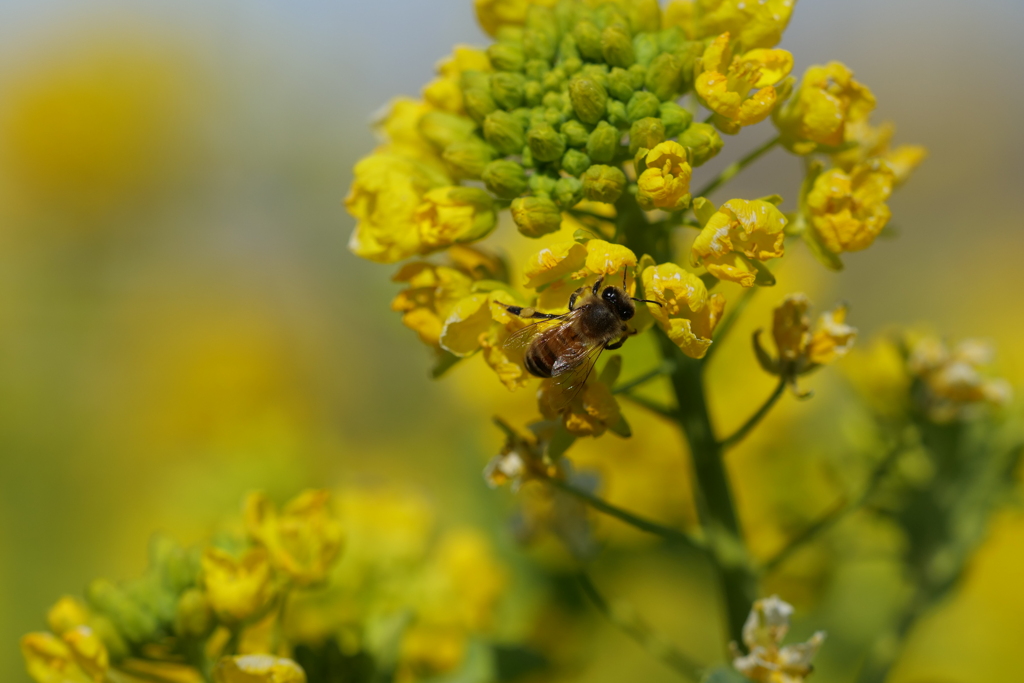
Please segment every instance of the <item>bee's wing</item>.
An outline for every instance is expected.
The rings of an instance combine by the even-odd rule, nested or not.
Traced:
[[[569,323],[581,310],[577,309],[553,318],[543,319],[528,325],[514,332],[505,340],[503,347],[507,352],[513,354],[524,353],[538,336]]]
[[[566,408],[585,386],[597,360],[604,348],[604,342],[583,347],[579,353],[572,355],[560,357],[553,368],[552,386],[560,393],[554,404],[555,409],[560,412]]]

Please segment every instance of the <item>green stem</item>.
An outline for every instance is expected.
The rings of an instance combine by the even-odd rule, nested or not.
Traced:
[[[702,667],[662,637],[654,632],[646,623],[631,613],[631,610],[613,607],[600,593],[586,572],[580,572],[577,577],[580,587],[597,609],[611,622],[662,662],[687,679],[695,681],[699,679]]]
[[[667,362],[663,362],[655,368],[631,380],[619,384],[613,390],[613,394],[627,393],[631,390],[646,383],[651,380],[672,373],[675,368],[674,364]]]
[[[760,573],[765,574],[770,572],[777,568],[797,550],[829,529],[849,514],[865,505],[873,495],[904,449],[904,445],[901,441],[887,453],[872,472],[860,496],[854,501],[846,506],[842,501],[821,518],[809,526],[788,542],[785,547],[761,566]]]
[[[617,519],[644,532],[659,536],[667,541],[678,544],[702,553],[706,552],[704,546],[697,540],[682,531],[656,523],[615,506],[596,496],[573,486],[566,482],[556,479],[546,480],[555,487],[581,500],[600,512]]]
[[[684,355],[670,338],[659,330],[657,336],[663,357],[676,362],[676,370],[671,377],[679,411],[679,421],[689,445],[696,483],[694,494],[696,504],[712,548],[724,595],[729,639],[741,642],[742,628],[756,595],[756,580],[750,568],[730,485],[722,457],[722,448],[715,435],[706,401],[701,363]]]
[[[713,342],[707,351],[702,361],[706,366],[710,360],[716,353],[754,296],[760,289],[760,287],[752,287],[745,290],[731,307],[729,311],[717,327],[713,336]]]
[[[739,160],[726,167],[718,176],[702,189],[695,193],[693,193],[693,197],[705,197],[738,174],[742,170],[775,147],[780,141],[780,137],[776,136],[751,152]]]
[[[781,377],[774,391],[759,409],[739,428],[731,435],[723,440],[720,445],[723,450],[733,447],[737,444],[751,432],[768,413],[784,392],[787,385],[787,381],[785,377]]]
[[[678,412],[673,409],[664,406],[645,397],[629,392],[620,394],[625,398],[650,411],[660,416],[673,421],[678,421]]]

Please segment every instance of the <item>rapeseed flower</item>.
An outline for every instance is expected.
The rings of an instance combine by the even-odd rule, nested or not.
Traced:
[[[698,214],[707,217],[702,229],[692,246],[692,254],[694,261],[705,267],[710,274],[720,279],[737,283],[745,287],[754,287],[760,269],[755,263],[783,256],[786,219],[780,210],[772,203],[762,200],[745,200],[735,199],[727,202],[716,212],[710,202],[705,203]]]
[[[642,274],[644,295],[661,305],[648,305],[649,310],[657,322],[673,342],[687,355],[693,358],[702,358],[712,343],[712,333],[720,320],[725,306],[725,298],[720,293],[708,294],[706,287],[700,278],[672,262],[646,268]]]
[[[265,654],[253,654],[223,658],[219,661],[213,671],[214,683],[306,683],[306,675],[302,668],[292,660]]]
[[[871,245],[890,219],[891,211],[886,203],[892,193],[894,178],[893,169],[887,164],[877,159],[854,167],[848,172],[835,168],[818,175],[805,199],[806,209],[812,229],[820,242],[832,253],[862,250]]]
[[[871,160],[880,159],[888,165],[893,175],[893,188],[899,187],[907,181],[914,169],[922,163],[927,156],[927,151],[924,147],[913,145],[901,145],[895,148],[891,148],[891,141],[895,133],[895,127],[889,122],[877,127],[872,126],[865,120],[858,120],[846,126],[845,141],[850,147],[832,155],[832,159],[836,166],[847,172],[859,165],[867,163]]]
[[[272,605],[277,591],[269,556],[266,550],[259,548],[251,549],[240,557],[211,546],[204,553],[202,559],[203,581],[210,606],[219,619],[229,624],[238,624],[253,621],[265,615]]]
[[[644,210],[651,210],[657,208],[669,210],[676,210],[688,207],[690,202],[690,182],[692,170],[687,158],[686,150],[677,142],[671,140],[657,144],[646,156],[645,161],[646,168],[637,179],[638,189],[637,201]]]
[[[699,39],[716,36],[729,31],[744,49],[771,48],[779,43],[790,19],[796,0],[670,0],[665,11],[665,24],[681,26],[690,38]]]
[[[704,104],[715,113],[714,123],[723,132],[734,134],[742,127],[753,125],[762,121],[772,112],[777,100],[776,85],[792,71],[793,57],[788,51],[777,49],[756,49],[741,53],[734,53],[730,41],[730,34],[726,31],[708,45],[698,65],[695,89]]]
[[[916,407],[931,420],[938,423],[946,423],[966,419],[984,405],[998,407],[1008,403],[1012,396],[1011,387],[1005,379],[989,377],[986,368],[992,364],[994,353],[991,345],[979,340],[966,340],[951,349],[935,337],[925,336],[911,343],[908,349],[907,368],[917,387],[912,397]]]
[[[789,622],[793,607],[776,596],[772,596],[755,602],[743,629],[743,641],[748,651],[744,656],[733,643],[733,667],[754,683],[802,683],[813,671],[812,660],[827,636],[823,631],[817,631],[807,642],[781,646],[789,628]]]
[[[838,62],[831,62],[823,66],[812,66],[806,71],[799,87],[785,105],[776,111],[775,121],[780,132],[783,144],[796,154],[808,154],[817,150],[832,151],[844,144],[847,126],[865,121],[876,105],[875,97],[867,87],[854,79],[854,74],[849,68]]]

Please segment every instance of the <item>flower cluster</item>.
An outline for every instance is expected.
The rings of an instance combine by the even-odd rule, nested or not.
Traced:
[[[222,534],[203,547],[186,548],[158,536],[151,545],[149,569],[141,578],[118,584],[100,578],[89,585],[84,601],[66,595],[48,613],[49,632],[27,634],[21,642],[29,674],[37,681],[102,682],[160,680],[215,681],[219,683],[305,683],[305,668],[323,669],[318,644],[345,631],[353,649],[352,661],[376,661],[381,669],[392,668],[395,681],[415,681],[457,669],[465,658],[470,637],[486,629],[506,578],[484,540],[473,531],[458,530],[442,535],[434,547],[431,509],[418,499],[404,492],[353,489],[342,492],[334,506],[327,491],[306,491],[279,510],[263,494],[251,493],[244,505],[244,532]],[[385,623],[391,624],[387,643],[373,634]]]
[[[1012,395],[1010,385],[1005,379],[989,377],[984,370],[992,363],[994,352],[990,345],[980,340],[965,340],[952,349],[935,337],[924,337],[912,342],[908,348],[907,367],[912,379],[912,392],[915,406],[931,420],[940,423],[962,420],[982,406],[1001,406],[1008,403]]]

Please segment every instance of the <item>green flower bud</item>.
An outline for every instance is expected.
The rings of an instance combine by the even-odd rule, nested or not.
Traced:
[[[581,20],[574,26],[572,34],[577,46],[578,51],[583,58],[593,61],[599,61],[603,59],[601,40],[601,32],[595,23],[589,20]]]
[[[577,116],[583,123],[594,124],[603,119],[605,114],[608,97],[605,88],[593,79],[577,76],[569,83],[569,91],[572,105]]]
[[[490,72],[486,72],[477,70],[467,70],[460,73],[460,88],[464,91],[476,88],[489,89],[489,84]]]
[[[629,5],[630,21],[635,31],[646,32],[657,32],[661,28],[662,14],[658,0],[635,0]]]
[[[494,149],[477,136],[473,136],[466,140],[450,144],[444,151],[442,157],[444,161],[453,174],[459,177],[469,179],[480,179],[482,174],[489,163],[494,159],[495,153]]]
[[[568,77],[574,75],[583,67],[583,63],[581,59],[577,57],[572,57],[563,61],[561,65]]]
[[[679,59],[681,77],[680,92],[685,92],[693,87],[695,76],[695,67],[697,60],[701,58],[705,49],[705,44],[701,41],[682,41],[675,51],[675,56]]]
[[[495,38],[497,42],[506,43],[514,43],[521,44],[523,31],[522,26],[513,24],[504,24],[499,28],[495,34]]]
[[[633,48],[635,55],[635,63],[647,67],[660,52],[660,43],[656,34],[643,32],[645,33],[638,33],[633,39]]]
[[[478,88],[472,88],[464,91],[464,107],[467,113],[478,123],[482,122],[486,116],[498,108],[488,89]]]
[[[86,598],[91,607],[105,616],[113,623],[118,633],[130,643],[139,644],[151,641],[157,634],[159,626],[156,617],[146,612],[121,589],[109,581],[98,578],[87,587]]]
[[[548,72],[543,78],[541,82],[545,92],[558,92],[563,90],[566,79],[565,71],[560,66]]]
[[[651,63],[648,69],[645,82],[646,89],[663,101],[669,101],[674,99],[681,89],[682,77],[680,60],[674,55],[669,53],[664,53],[657,56]]]
[[[561,65],[570,60],[580,61],[580,54],[574,37],[568,33],[562,36],[558,51],[558,61]]]
[[[496,72],[491,77],[491,95],[497,106],[507,110],[512,110],[521,106],[524,98],[524,88],[526,81],[525,77],[518,73],[504,72]]]
[[[525,236],[534,238],[560,230],[562,217],[561,212],[555,202],[548,198],[534,196],[532,197],[521,197],[514,200],[511,206],[511,214],[520,232]]]
[[[525,133],[521,122],[518,117],[504,111],[499,110],[491,113],[484,119],[483,130],[485,139],[502,155],[518,154],[525,144]],[[423,118],[430,116],[429,112]]]
[[[574,176],[580,176],[590,166],[591,161],[588,155],[576,149],[569,149],[563,156],[561,164],[564,171]]]
[[[556,182],[553,195],[552,195],[557,205],[563,209],[568,209],[574,206],[582,200],[583,196],[583,183],[578,179],[574,177],[565,178],[563,177]]]
[[[469,118],[441,111],[429,111],[420,118],[418,126],[420,134],[439,150],[446,148],[449,144],[466,139],[472,134],[477,125]]]
[[[660,48],[662,52],[675,52],[686,38],[678,26],[674,26],[664,29],[658,33]]]
[[[639,150],[644,148],[649,150],[659,143],[665,140],[665,128],[663,123],[659,118],[649,117],[640,119],[633,123],[630,130],[630,135],[629,152],[631,156],[635,156]]]
[[[623,172],[615,167],[604,165],[592,165],[584,174],[582,178],[584,194],[590,200],[610,203],[614,203],[622,193],[626,185],[626,178]]]
[[[630,83],[634,91],[641,89],[644,85],[646,77],[647,69],[645,66],[639,64],[635,64],[628,69],[628,73],[631,79]]]
[[[556,128],[560,127],[565,122],[566,118],[560,109],[552,107],[544,108],[544,123]]]
[[[576,120],[569,120],[562,124],[560,128],[560,133],[566,138],[567,146],[575,148],[581,148],[587,144],[589,133],[587,129],[583,124]]]
[[[209,635],[216,624],[213,617],[212,611],[203,591],[193,588],[183,593],[177,603],[173,626],[175,635],[181,638],[201,639]]]
[[[184,548],[174,540],[158,533],[152,537],[149,550],[150,558],[150,566],[159,574],[161,583],[172,592],[176,594],[196,584],[200,570],[197,552]]]
[[[626,116],[631,123],[643,118],[658,116],[660,109],[660,100],[652,93],[644,91],[640,91],[635,93],[626,106]]]
[[[617,100],[609,100],[606,110],[606,118],[612,125],[620,129],[627,129],[631,123],[627,116],[626,105]]]
[[[527,141],[535,161],[544,162],[554,161],[561,158],[566,148],[566,140],[550,125],[546,123],[531,127],[527,134]]]
[[[528,79],[537,81],[541,81],[551,68],[550,63],[542,59],[529,59],[525,64],[525,74]]]
[[[525,146],[522,150],[520,155],[521,161],[521,165],[525,168],[534,168],[536,165],[532,156],[532,153],[529,146]]]
[[[593,162],[602,163],[607,163],[612,161],[617,153],[622,135],[619,129],[602,120],[590,134],[587,142],[586,149],[587,154]]]
[[[665,127],[665,132],[666,138],[674,138],[681,134],[692,122],[693,118],[692,113],[675,102],[664,102],[659,106],[660,117]]]
[[[701,165],[718,154],[725,144],[719,134],[711,124],[701,123],[692,123],[678,138],[678,142],[683,146],[688,148],[692,154],[692,166],[696,167]]]
[[[551,196],[555,191],[557,178],[541,173],[536,173],[531,175],[528,182],[531,193],[537,196]]]
[[[488,47],[487,52],[490,61],[492,65],[496,70],[506,72],[521,72],[524,66],[525,60],[521,43],[505,42],[493,43]]]
[[[605,64],[585,64],[582,68],[579,75],[586,78],[592,79],[607,89],[607,80],[610,72],[609,67]]]
[[[632,85],[632,79],[627,70],[616,67],[617,68],[613,68],[608,78],[608,85],[607,89],[610,95],[619,101],[626,102],[631,98],[634,92]]]
[[[557,25],[554,14],[550,9],[539,5],[531,5],[527,11],[526,20],[523,33],[523,47],[524,53],[528,59],[539,59],[549,62],[553,61],[556,55],[558,47],[558,40]]]
[[[630,24],[628,17],[623,13],[619,5],[613,2],[605,2],[598,7],[594,13],[594,17],[597,24],[601,29],[616,25],[628,31]]]
[[[563,110],[568,102],[568,96],[563,92],[546,92],[543,98],[542,103],[545,108],[552,108],[560,111]]]
[[[609,65],[627,68],[636,63],[631,34],[625,27],[619,24],[614,24],[606,27],[601,34],[601,45],[603,58]]]
[[[530,80],[525,83],[524,90],[524,98],[526,107],[536,107],[541,105],[544,93],[543,87],[539,81]]]
[[[528,187],[527,177],[522,166],[512,161],[498,160],[488,164],[482,174],[482,178],[488,190],[496,196],[503,199],[512,199],[526,191]]]

